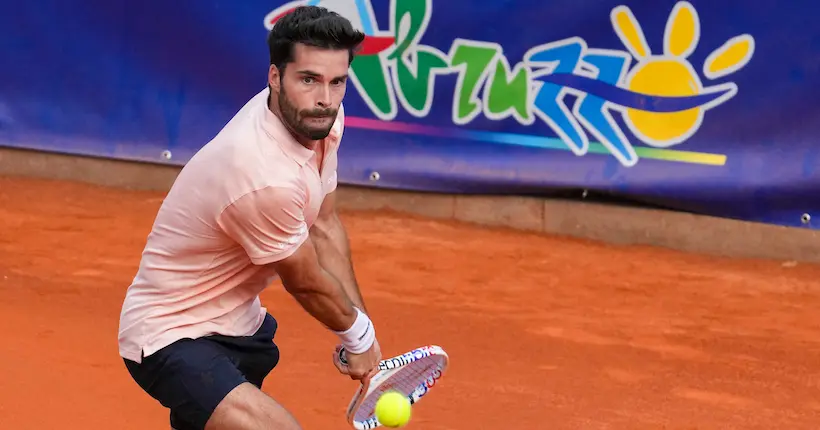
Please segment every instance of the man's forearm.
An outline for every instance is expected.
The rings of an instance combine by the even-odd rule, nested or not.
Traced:
[[[291,257],[275,263],[274,266],[281,277],[285,288],[309,314],[337,334],[348,351],[359,354],[370,348],[375,340],[375,333],[370,320],[363,311],[358,310],[336,278],[320,266],[316,249],[309,238]]]
[[[318,254],[314,241],[309,237],[293,254],[288,257],[270,264],[280,277],[284,287],[310,315],[335,332],[342,332],[352,327],[357,315],[354,304],[336,278],[326,270],[322,268],[318,260]]]
[[[367,313],[355,276],[352,264],[349,242],[345,228],[336,215],[315,224],[311,231],[311,235],[316,248],[319,262],[322,267],[339,281],[348,296],[355,306]]]
[[[285,287],[302,307],[312,316],[328,328],[337,332],[345,331],[352,325],[356,315],[355,310],[350,307],[356,305],[347,295],[332,285],[336,280],[329,277],[319,283],[323,287],[318,287],[314,284],[293,286],[285,282]]]

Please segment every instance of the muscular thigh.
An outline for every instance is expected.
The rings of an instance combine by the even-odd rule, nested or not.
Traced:
[[[266,429],[289,430],[301,430],[300,426],[295,419],[284,407],[250,383],[243,383],[230,392],[217,407],[208,422],[205,430],[245,430]]]

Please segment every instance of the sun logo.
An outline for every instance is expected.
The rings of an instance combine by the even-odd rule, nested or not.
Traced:
[[[707,101],[701,105],[683,110],[670,109],[664,112],[627,108],[625,115],[625,121],[634,134],[649,145],[659,147],[668,147],[682,142],[691,137],[701,124],[705,111],[726,101],[737,93],[736,83],[727,83],[704,88],[699,76],[688,59],[697,46],[700,38],[700,21],[695,9],[688,1],[679,1],[674,7],[668,18],[664,34],[663,55],[652,54],[639,24],[628,6],[619,6],[611,11],[611,20],[615,31],[624,45],[637,60],[637,64],[626,77],[626,85],[628,89],[637,93],[660,96],[689,98],[723,92],[722,96]],[[730,39],[708,56],[703,66],[703,75],[710,80],[723,77],[735,72],[747,64],[751,58],[754,50],[754,40],[748,33]]]

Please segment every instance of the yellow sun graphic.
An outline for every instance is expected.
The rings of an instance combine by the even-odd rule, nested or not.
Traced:
[[[730,89],[725,95],[705,105],[679,112],[665,113],[649,112],[630,108],[626,110],[625,120],[634,134],[649,145],[660,147],[672,146],[689,138],[701,124],[705,111],[731,98],[736,93],[737,87],[733,82],[704,88],[700,78],[688,58],[697,46],[700,38],[700,21],[695,9],[688,1],[679,1],[674,7],[668,18],[664,35],[663,55],[652,54],[639,24],[628,6],[618,6],[611,11],[611,19],[613,27],[621,41],[637,61],[636,66],[632,68],[626,78],[626,85],[629,90],[645,94],[661,96],[690,96]],[[754,51],[754,39],[746,33],[730,39],[708,56],[703,66],[703,75],[710,80],[726,76],[740,69],[748,63]]]

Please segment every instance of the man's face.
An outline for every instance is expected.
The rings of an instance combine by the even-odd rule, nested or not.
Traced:
[[[284,121],[291,130],[303,137],[312,140],[318,140],[326,137],[333,125],[346,90],[346,84],[349,65],[349,53],[345,50],[328,50],[300,44],[295,44],[293,61],[287,64],[280,80],[280,71],[274,66],[270,66],[269,81],[278,100]]]

